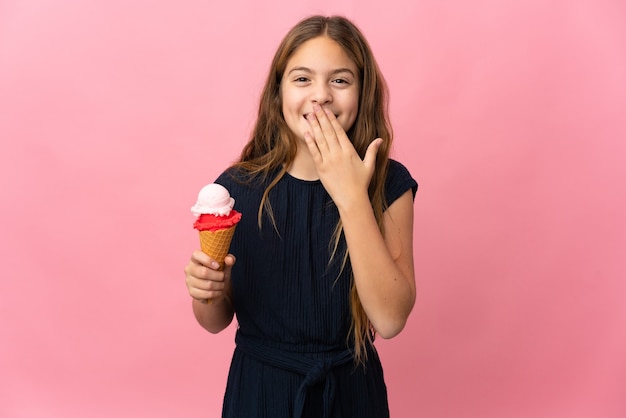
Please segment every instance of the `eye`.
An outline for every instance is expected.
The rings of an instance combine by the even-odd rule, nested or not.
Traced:
[[[299,83],[305,83],[309,81],[309,79],[303,76],[302,77],[298,77],[294,79],[294,82]]]
[[[349,80],[340,78],[332,81],[332,83],[340,85],[348,85],[350,84]]]

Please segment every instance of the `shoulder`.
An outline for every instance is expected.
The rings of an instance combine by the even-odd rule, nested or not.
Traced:
[[[259,185],[263,182],[252,176],[245,170],[239,167],[235,166],[231,166],[221,173],[217,178],[215,182],[220,184],[227,188],[232,187],[254,187]]]
[[[215,182],[225,187],[230,193],[232,198],[244,198],[251,201],[259,200],[274,177],[276,173],[272,172],[267,177],[261,174],[253,175],[246,170],[236,166],[230,166],[216,178]]]
[[[238,183],[243,179],[244,175],[241,169],[234,167],[229,167],[218,176],[215,182],[220,184],[227,188],[230,184],[235,182]]]
[[[385,193],[388,206],[405,193],[406,191],[411,190],[414,199],[418,188],[418,184],[409,171],[403,164],[398,161],[389,158],[387,175],[385,185]]]

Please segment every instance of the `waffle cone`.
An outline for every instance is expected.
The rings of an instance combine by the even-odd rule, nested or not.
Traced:
[[[220,264],[220,270],[224,268],[224,261],[225,257],[228,253],[229,248],[236,226],[236,224],[228,228],[215,231],[199,231],[201,250]]]

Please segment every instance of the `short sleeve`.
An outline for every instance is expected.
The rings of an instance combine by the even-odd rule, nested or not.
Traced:
[[[409,189],[412,191],[413,199],[415,198],[418,186],[417,182],[415,181],[406,167],[398,161],[390,159],[389,161],[388,172],[385,187],[385,192],[387,204],[389,206]]]

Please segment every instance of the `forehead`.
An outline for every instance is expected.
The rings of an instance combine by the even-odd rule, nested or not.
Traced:
[[[332,71],[338,68],[347,68],[357,74],[358,70],[356,65],[340,45],[333,40],[325,36],[321,36],[308,40],[298,47],[288,61],[285,72],[289,72],[292,67],[305,67],[317,72],[325,72]]]

